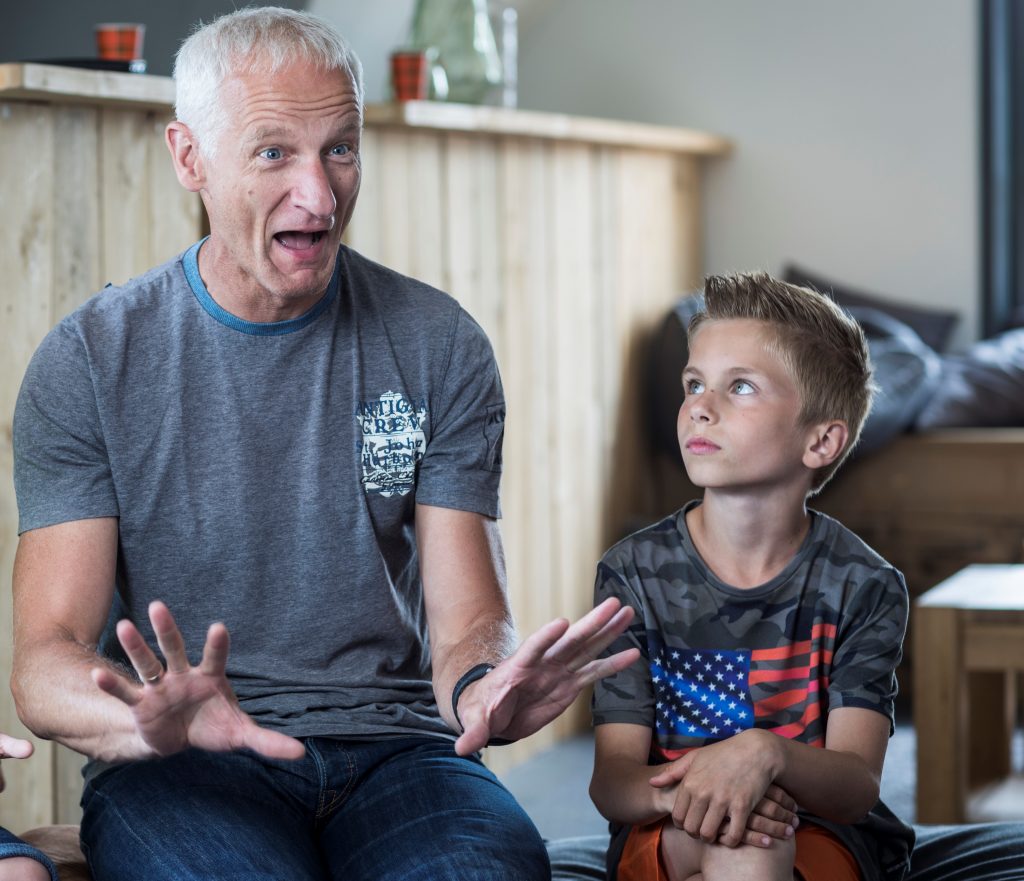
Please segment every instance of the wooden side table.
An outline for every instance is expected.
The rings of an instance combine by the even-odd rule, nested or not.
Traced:
[[[921,596],[914,605],[914,721],[917,739],[917,823],[962,823],[970,820],[969,797],[983,786],[1019,787],[1021,782],[1012,780],[1011,745],[1017,710],[1017,674],[1024,671],[1024,565],[970,565]],[[1024,817],[1024,798],[1012,806]]]

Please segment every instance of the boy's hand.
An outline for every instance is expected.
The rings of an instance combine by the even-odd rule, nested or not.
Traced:
[[[762,804],[773,781],[779,763],[774,753],[773,734],[756,729],[749,729],[726,740],[693,751],[666,766],[664,771],[651,778],[651,785],[661,787],[678,785],[671,815],[673,824],[693,837],[709,843],[717,841],[729,847],[735,847],[747,840],[748,821],[752,813]]]
[[[0,759],[7,758],[16,758],[20,759],[27,758],[31,755],[34,750],[33,745],[29,741],[12,737],[6,734],[0,733]],[[5,783],[1,770],[0,773],[0,793],[5,787]]]
[[[770,847],[773,839],[786,840],[792,838],[799,824],[796,802],[779,786],[772,784],[750,814],[740,843],[765,848]],[[727,819],[722,825],[717,843],[729,846],[724,838],[729,830],[729,823]]]

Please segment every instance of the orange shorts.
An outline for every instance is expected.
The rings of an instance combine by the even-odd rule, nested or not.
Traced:
[[[848,850],[833,833],[812,823],[805,823],[796,832],[795,872],[805,881],[861,881],[861,875],[855,860]],[[618,864],[616,881],[668,881],[660,856],[660,843],[663,820],[651,825],[631,828]]]

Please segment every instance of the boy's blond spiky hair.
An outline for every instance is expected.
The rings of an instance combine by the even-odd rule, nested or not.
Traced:
[[[849,435],[845,449],[833,463],[816,471],[810,491],[817,492],[825,485],[855,445],[870,408],[875,388],[866,337],[860,325],[829,298],[811,289],[782,282],[763,272],[706,277],[704,290],[705,308],[691,319],[687,333],[691,340],[702,325],[708,321],[746,319],[762,321],[771,326],[778,353],[795,380],[801,397],[800,424],[809,425],[839,419],[847,424]]]

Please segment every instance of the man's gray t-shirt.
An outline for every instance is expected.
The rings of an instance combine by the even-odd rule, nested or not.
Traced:
[[[223,620],[232,634],[228,676],[244,708],[258,723],[297,736],[318,735],[360,738],[418,733],[452,736],[435,703],[414,528],[416,503],[466,510],[497,518],[505,405],[493,353],[483,331],[451,297],[342,248],[327,293],[309,312],[293,320],[269,324],[246,323],[216,306],[197,271],[200,242],[180,257],[119,288],[107,288],[59,324],[40,345],[23,382],[15,413],[15,479],[22,532],[70,520],[119,517],[118,591],[127,615],[155,646],[146,611],[151,600],[165,600],[179,624],[193,663],[198,662],[209,623]]]

